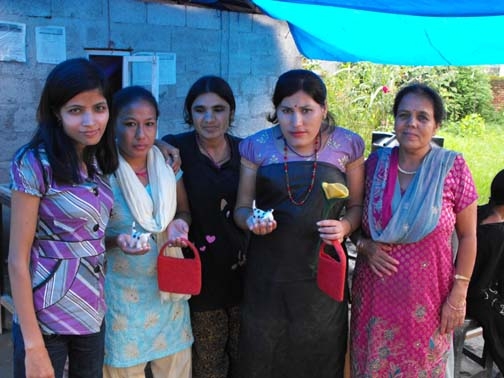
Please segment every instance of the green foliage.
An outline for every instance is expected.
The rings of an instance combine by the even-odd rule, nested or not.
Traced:
[[[322,69],[319,61],[305,60],[304,67],[318,72],[325,81],[328,91],[328,105],[338,124],[353,130],[360,134],[368,146],[373,131],[393,131],[393,117],[391,113],[394,97],[400,88],[412,82],[422,82],[429,85],[438,90],[444,101],[449,123],[463,120],[457,133],[471,135],[477,135],[484,131],[484,121],[491,121],[496,119],[499,114],[493,110],[490,78],[480,67],[460,67],[438,66],[437,67],[381,65],[366,62],[354,63],[341,63],[333,73]]]
[[[451,98],[452,108],[449,114],[450,120],[459,120],[470,114],[479,114],[487,120],[491,119],[495,110],[493,109],[492,102],[493,97],[490,80],[490,76],[484,73],[481,69],[466,67],[459,67],[455,69],[456,75],[452,83],[452,90],[455,95]]]
[[[485,132],[478,136],[468,136],[453,132],[451,128],[449,129],[442,128],[438,134],[444,137],[444,147],[457,151],[462,153],[472,173],[476,186],[479,195],[478,204],[482,204],[487,203],[490,195],[490,185],[492,180],[497,173],[504,168],[502,146],[504,143],[504,124],[487,124],[485,128]]]
[[[370,153],[372,131],[393,131],[393,119],[391,111],[395,94],[403,86],[412,82],[423,82],[438,90],[444,101],[448,119],[438,134],[444,138],[444,147],[463,153],[474,178],[479,195],[478,203],[482,204],[488,201],[491,181],[497,172],[504,168],[502,149],[504,142],[504,111],[498,112],[493,109],[490,77],[480,67],[438,67],[377,65],[370,63],[340,63],[335,72],[326,72],[318,62],[306,60],[304,67],[318,72],[325,81],[328,91],[328,107],[335,116],[337,123],[356,132],[362,136],[366,144],[366,156]]]
[[[444,127],[446,130],[451,132],[452,134],[469,137],[472,136],[478,136],[482,135],[485,131],[485,119],[478,114],[469,114],[464,117],[458,122],[449,122],[447,126]]]

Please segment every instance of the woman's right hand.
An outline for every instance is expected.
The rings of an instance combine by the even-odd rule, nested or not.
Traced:
[[[25,350],[25,362],[26,378],[54,378],[55,376],[54,370],[46,348],[44,346],[40,346],[35,348],[29,348]]]
[[[265,235],[270,233],[274,231],[277,227],[277,223],[275,220],[271,220],[255,219],[252,215],[247,218],[247,225],[249,230],[253,233],[257,235]]]
[[[125,254],[134,255],[143,255],[147,253],[150,249],[150,244],[148,244],[144,247],[140,247],[136,248],[130,246],[131,242],[131,235],[129,234],[120,234],[119,236],[118,234],[116,241],[117,245]]]
[[[390,256],[390,252],[393,247],[389,244],[376,242],[370,239],[361,239],[358,243],[358,252],[365,254],[368,260],[368,263],[372,271],[381,278],[385,275],[389,276],[397,272],[398,270],[399,261]]]

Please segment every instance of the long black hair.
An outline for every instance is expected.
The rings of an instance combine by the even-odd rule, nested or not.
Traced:
[[[105,98],[109,107],[111,103],[111,94],[107,79],[101,68],[94,63],[84,58],[77,58],[67,60],[57,65],[49,74],[44,85],[37,111],[37,120],[38,124],[36,132],[26,147],[37,151],[40,146],[44,146],[53,173],[54,179],[59,182],[78,183],[82,181],[80,173],[79,161],[73,140],[66,134],[57,115],[62,107],[71,99],[82,92],[98,89]],[[115,135],[113,126],[107,125],[104,134],[98,144],[91,146],[86,146],[83,151],[83,160],[87,167],[90,178],[96,173],[92,163],[95,157],[98,165],[104,174],[114,173],[118,166],[118,159],[115,144]]]
[[[496,174],[492,181],[490,190],[491,194],[488,203],[484,205],[478,206],[478,219],[477,223],[479,224],[485,219],[489,217],[493,212],[495,207],[504,205],[504,170],[502,170]]]

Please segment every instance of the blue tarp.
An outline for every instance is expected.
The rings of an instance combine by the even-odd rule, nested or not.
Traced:
[[[345,62],[367,61],[384,64],[411,65],[481,65],[504,64],[504,0],[498,0],[357,0],[252,0],[262,11],[274,18],[287,22],[299,51],[307,58]]]

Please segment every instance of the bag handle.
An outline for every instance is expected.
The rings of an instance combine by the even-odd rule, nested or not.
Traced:
[[[324,250],[324,246],[333,244],[332,245],[336,251],[336,253],[341,262],[345,260],[346,260],[346,255],[341,243],[337,240],[331,240],[331,244],[326,243],[323,239],[321,244],[320,251],[325,253]]]
[[[200,257],[199,252],[193,243],[186,239],[181,239],[181,241],[187,244],[187,247],[191,249],[194,255],[194,259],[198,261],[200,261]],[[159,250],[159,255],[164,255],[164,250],[169,247],[170,242],[168,241],[163,244],[163,245]]]
[[[336,251],[341,262],[344,259],[346,259],[346,256],[343,248],[341,244],[338,240],[332,240],[332,244]]]

